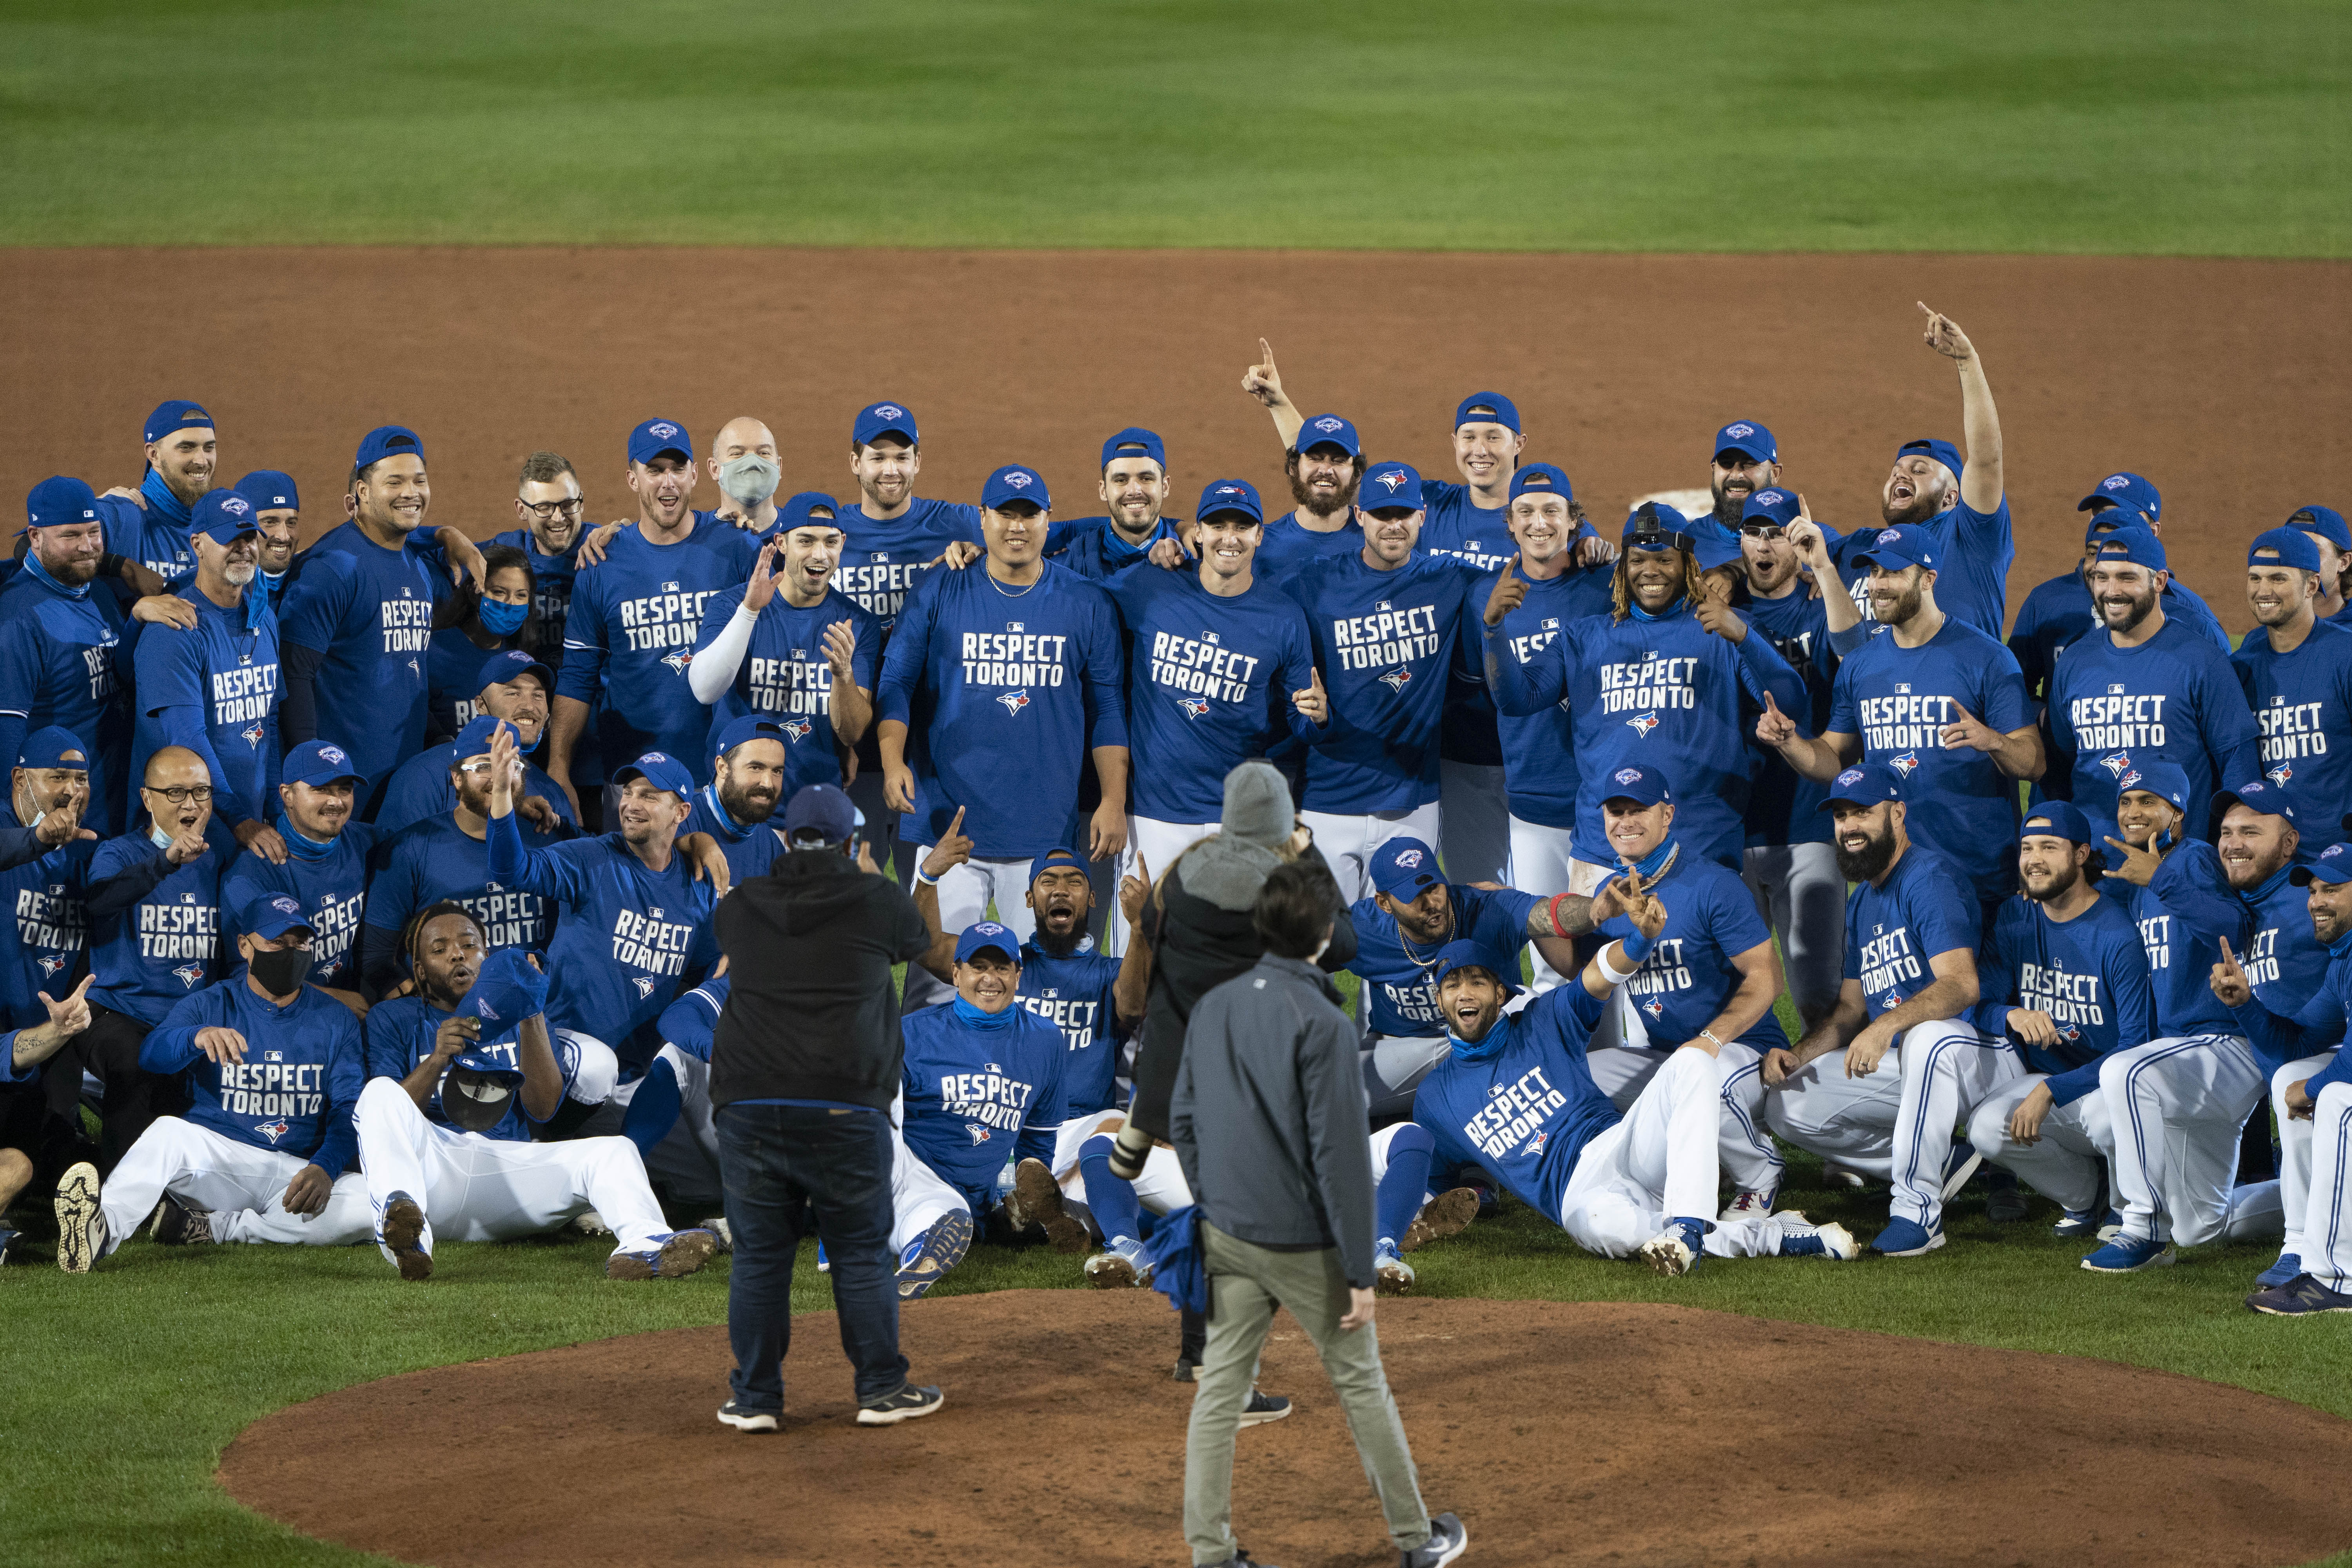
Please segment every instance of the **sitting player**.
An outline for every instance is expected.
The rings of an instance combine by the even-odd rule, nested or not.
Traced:
[[[416,992],[374,1006],[365,1023],[369,1078],[353,1116],[377,1244],[405,1280],[429,1279],[435,1233],[465,1241],[503,1240],[551,1230],[593,1208],[618,1240],[606,1266],[607,1278],[630,1280],[690,1275],[709,1260],[718,1238],[706,1229],[667,1232],[634,1144],[618,1136],[537,1143],[530,1134],[562,1108],[581,1058],[576,1041],[551,1038],[544,1015],[547,984],[530,954],[508,948],[484,956],[482,926],[464,907],[445,901],[423,910],[409,929],[407,945]]]

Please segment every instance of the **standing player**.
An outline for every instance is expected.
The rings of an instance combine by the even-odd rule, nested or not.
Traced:
[[[714,437],[708,461],[709,471],[721,496],[713,515],[763,538],[775,530],[780,511],[773,497],[781,483],[782,472],[778,446],[771,429],[759,419],[745,415],[729,420]]]
[[[2328,808],[2352,804],[2352,631],[2319,621],[2316,609],[2324,580],[2320,555],[2310,536],[2290,527],[2259,534],[2249,549],[2246,594],[2260,630],[2249,636],[2231,659],[2261,731],[2261,759],[2264,777]]]
[[[887,806],[904,814],[899,837],[924,848],[933,846],[957,809],[968,810],[975,858],[952,869],[940,885],[942,920],[957,931],[982,918],[993,898],[1003,921],[1025,934],[1030,918],[1014,896],[1029,885],[1031,859],[1059,843],[1074,815],[1081,756],[1092,752],[1104,799],[1094,815],[1088,852],[1095,859],[1117,854],[1125,843],[1129,762],[1118,619],[1105,591],[1041,556],[1051,506],[1045,485],[1034,470],[1015,465],[995,469],[982,489],[982,517],[989,550],[983,571],[934,574],[908,599],[887,651],[877,706]]]
[[[555,680],[551,668],[519,647],[492,655],[483,665],[473,716],[457,734],[472,734],[485,753],[490,731],[486,720],[502,720],[516,728],[520,750],[529,755],[545,733]],[[426,818],[446,814],[456,803],[451,780],[453,764],[459,760],[455,739],[428,747],[401,765],[385,789],[375,824],[387,837]],[[525,799],[520,810],[542,833],[560,831],[559,823],[576,823],[572,797],[533,763],[525,761]]]
[[[2095,534],[2128,526],[2143,527],[2160,539],[2162,529],[2162,497],[2153,482],[2136,473],[2121,472],[2105,477],[2078,502],[2077,510],[2090,514],[2089,533]],[[2166,613],[2194,626],[2228,651],[2231,641],[2205,601],[2184,584],[2173,580],[2165,588]],[[2069,607],[2077,609],[2085,618],[2076,626],[2074,636],[2090,626],[2092,619],[2088,594],[2072,595]],[[2347,537],[2347,548],[2352,548],[2352,537]]]
[[[2299,508],[2284,525],[2307,534],[2320,552],[2322,587],[2319,604],[2320,618],[2340,624],[2347,619],[2342,570],[2347,558],[2352,558],[2352,531],[2336,510],[2316,505]]]
[[[1694,535],[1727,544],[1738,540],[1748,515],[1748,502],[1767,489],[1780,488],[1781,471],[1774,433],[1759,422],[1739,418],[1718,429],[1714,439],[1710,479],[1713,507],[1707,517],[1692,519]]]
[[[692,806],[677,831],[682,836],[704,832],[719,843],[730,868],[730,884],[766,874],[785,846],[771,819],[795,787],[788,782],[790,763],[786,731],[778,721],[754,715],[734,721],[717,731],[710,744],[714,754],[713,780],[696,792]]]
[[[159,405],[143,423],[146,470],[138,489],[110,489],[101,500],[109,551],[136,563],[161,579],[165,588],[178,588],[195,574],[195,560],[187,538],[196,500],[210,490],[218,462],[217,437],[213,417],[196,403],[171,398]]]
[[[1261,548],[1265,557],[1262,569],[1270,581],[1286,582],[1296,571],[1324,558],[1354,554],[1365,543],[1352,510],[1368,467],[1355,425],[1334,413],[1302,419],[1285,394],[1269,348],[1262,338],[1263,361],[1245,371],[1242,388],[1269,409],[1285,446],[1285,471],[1296,503],[1294,511],[1268,522]]]
[[[363,1015],[357,937],[362,923],[372,850],[387,833],[352,819],[360,779],[345,750],[330,742],[310,742],[296,747],[286,755],[278,791],[280,812],[276,824],[288,854],[281,863],[253,853],[238,856],[225,870],[221,882],[223,946],[234,949],[247,931],[240,912],[281,896],[293,899],[307,936],[307,983]]]
[[[241,478],[233,488],[255,508],[255,519],[260,536],[257,564],[258,580],[273,612],[278,610],[292,579],[292,569],[299,536],[299,494],[290,475],[276,470],[256,470]]]
[[[2123,527],[2139,527],[2158,535],[2152,517],[2113,504],[2095,511],[2086,527],[2083,554],[2077,567],[2038,584],[2027,596],[2011,630],[2007,644],[2019,661],[2030,692],[2037,700],[2045,700],[2048,681],[2060,652],[2099,624],[2089,578],[2104,538]],[[2231,645],[2228,637],[2201,599],[2168,577],[2161,600],[2167,615],[2196,627],[2228,652]]]
[[[523,550],[534,584],[533,615],[523,629],[523,647],[551,668],[561,666],[563,631],[577,568],[577,557],[584,533],[585,503],[574,467],[560,454],[540,450],[526,457],[519,478],[516,508],[518,527],[493,536],[488,542]]]
[[[2168,577],[2164,547],[2144,529],[2126,528],[2104,538],[2090,577],[2103,626],[2069,646],[2059,657],[2051,681],[2046,720],[2051,742],[2045,792],[2075,803],[2103,837],[2113,824],[2118,779],[2134,766],[2162,759],[2181,767],[2189,783],[2189,820],[2203,821],[2208,803],[2223,780],[2261,776],[2260,733],[2228,658],[2199,634],[2166,616],[2160,596]]]
[[[1102,447],[1100,492],[1108,515],[1055,523],[1049,531],[1047,556],[1092,581],[1108,581],[1150,559],[1163,540],[1181,548],[1185,541],[1175,525],[1163,515],[1172,492],[1163,442],[1157,433],[1139,427],[1127,427],[1112,435]]]
[[[435,631],[427,647],[428,735],[452,737],[479,711],[477,700],[483,684],[483,671],[497,653],[520,650],[522,630],[530,615],[535,595],[526,554],[517,547],[493,544],[484,549],[484,572],[478,595],[469,587],[458,589],[460,603],[456,622]]]

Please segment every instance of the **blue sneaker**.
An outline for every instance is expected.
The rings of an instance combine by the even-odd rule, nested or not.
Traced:
[[[1853,1260],[1860,1249],[1853,1235],[1842,1225],[1831,1223],[1816,1226],[1801,1224],[1792,1226],[1784,1215],[1784,1228],[1777,1256],[1822,1258],[1838,1261]]]
[[[2275,1263],[2258,1276],[2255,1283],[2260,1289],[2276,1289],[2287,1285],[2303,1273],[2299,1255],[2283,1254]]]
[[[718,1237],[708,1229],[695,1228],[653,1237],[654,1247],[635,1251],[615,1251],[607,1260],[606,1278],[617,1280],[638,1280],[682,1278],[698,1271],[718,1249]]]
[[[2178,1252],[2167,1242],[2152,1237],[2136,1237],[2126,1235],[2119,1236],[2083,1259],[2080,1267],[2090,1271],[2114,1273],[2134,1272],[2151,1268],[2170,1266],[2177,1262]]]
[[[905,1249],[896,1281],[902,1300],[920,1298],[966,1255],[973,1237],[973,1223],[968,1212],[959,1210],[942,1216]]]
[[[8,1249],[18,1237],[19,1234],[16,1230],[0,1228],[0,1266],[5,1266]]]
[[[1982,1157],[1965,1139],[1955,1142],[1948,1153],[1945,1163],[1941,1194],[1942,1201],[1948,1202],[1962,1189],[1982,1163]]]
[[[1887,1257],[1912,1257],[1923,1255],[1944,1246],[1946,1238],[1939,1226],[1931,1230],[1906,1218],[1892,1218],[1872,1244],[1873,1250]]]
[[[2122,1218],[2118,1211],[2109,1208],[2103,1214],[2095,1206],[2080,1211],[2067,1210],[2052,1227],[2053,1235],[2060,1238],[2077,1239],[2095,1237],[2103,1240],[2112,1239],[2121,1232]]]
[[[2308,1274],[2299,1274],[2287,1284],[2258,1291],[2245,1299],[2252,1310],[2270,1315],[2297,1316],[2333,1312],[2352,1312],[2352,1295],[2331,1289]]]

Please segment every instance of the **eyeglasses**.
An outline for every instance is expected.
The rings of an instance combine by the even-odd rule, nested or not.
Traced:
[[[579,518],[584,510],[584,500],[576,498],[572,500],[538,503],[517,502],[521,508],[529,512],[539,521],[545,522],[558,519],[573,520]]]
[[[454,771],[470,776],[488,774],[493,768],[493,763],[488,757],[455,764]]]
[[[1782,525],[1743,525],[1740,531],[1744,535],[1767,542],[1780,540],[1785,537],[1786,531]]]
[[[201,804],[209,802],[214,792],[209,785],[156,787],[142,785],[142,792],[159,795],[176,806],[192,800]]]

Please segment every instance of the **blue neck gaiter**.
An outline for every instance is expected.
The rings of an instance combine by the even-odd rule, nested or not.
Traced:
[[[34,579],[58,593],[76,600],[87,599],[90,584],[69,587],[58,581],[46,570],[36,554],[28,549],[23,559],[23,567]]]
[[[188,526],[192,521],[192,508],[175,496],[158,471],[150,468],[140,488],[142,495],[147,499],[149,513],[183,527]]]
[[[1500,1054],[1509,1037],[1511,1019],[1507,1016],[1498,1018],[1494,1026],[1480,1041],[1473,1043],[1449,1032],[1448,1036],[1450,1055],[1455,1059],[1467,1063],[1480,1063],[1493,1059]]]
[[[993,1014],[983,1011],[958,994],[950,1005],[957,1018],[968,1026],[982,1029],[1003,1029],[1012,1026],[1018,1005]]]
[[[1684,598],[1678,595],[1664,611],[1656,614],[1650,613],[1643,609],[1637,601],[1630,600],[1628,605],[1632,617],[1644,623],[1656,623],[1674,618],[1682,613]]]

